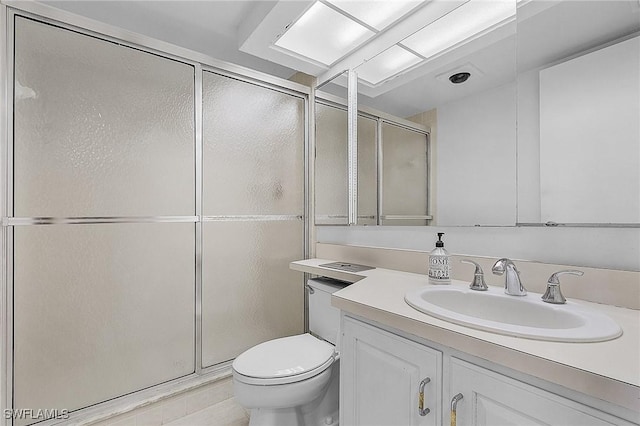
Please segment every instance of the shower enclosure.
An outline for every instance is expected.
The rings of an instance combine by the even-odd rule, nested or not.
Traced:
[[[7,25],[3,40],[8,92],[2,150],[3,334],[3,407],[8,408],[78,410],[183,377],[202,375],[223,366],[247,348],[267,340],[304,331],[303,278],[288,269],[288,262],[305,257],[308,244],[306,161],[309,91],[302,86],[265,77],[151,40],[132,43],[94,29],[79,18],[43,17],[2,6]],[[13,424],[33,424],[44,418],[18,419]]]

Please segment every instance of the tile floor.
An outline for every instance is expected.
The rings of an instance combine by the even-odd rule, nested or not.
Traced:
[[[167,426],[248,426],[249,422],[249,418],[248,414],[244,408],[237,404],[234,398],[230,398],[216,404],[171,422],[164,424]]]
[[[89,423],[92,426],[160,426],[164,425],[173,426],[248,426],[249,422],[248,412],[236,402],[233,396],[232,380],[230,376],[204,386],[133,411],[107,420]]]

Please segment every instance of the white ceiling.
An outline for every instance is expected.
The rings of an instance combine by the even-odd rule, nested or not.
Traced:
[[[237,64],[283,78],[288,78],[296,71],[291,68],[239,51],[238,28],[253,12],[266,14],[278,1],[221,0],[209,1],[101,1],[46,1],[40,2],[108,24],[196,51],[221,60]]]
[[[374,89],[363,87],[361,103],[398,116],[406,117],[489,88],[515,81],[517,52],[517,67],[520,72],[540,66],[640,30],[640,5],[637,0],[567,0],[562,2],[555,0],[519,2],[517,26],[515,20],[456,49],[385,83],[383,88]],[[327,72],[326,68],[310,67],[304,60],[278,52],[270,47],[281,32],[308,8],[313,0],[277,1],[235,1],[48,1],[44,3],[118,27],[206,54],[217,59],[237,64],[283,78],[288,78],[298,70],[317,75]],[[390,45],[406,37],[406,33],[429,23],[428,12],[439,4],[447,7],[464,2],[449,0],[445,2],[431,2],[407,15],[402,22],[388,30],[399,39],[388,43]],[[463,85],[451,85],[445,75],[468,68],[473,69],[472,77]],[[337,63],[362,62],[357,58],[370,57],[374,43],[366,43],[363,48]]]
[[[518,71],[522,72],[561,60],[577,53],[586,51],[620,38],[640,31],[640,0],[586,0],[578,1],[574,0],[561,2],[555,1],[532,1],[519,9],[518,18]]]

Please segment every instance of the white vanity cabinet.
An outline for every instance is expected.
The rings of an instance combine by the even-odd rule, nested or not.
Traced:
[[[442,352],[435,350],[348,317],[343,317],[340,388],[340,425],[385,426],[395,425],[412,426],[440,425],[442,421],[441,407],[442,387]],[[423,382],[423,416],[419,411],[419,392]]]
[[[540,425],[579,426],[632,425],[622,420],[590,407],[492,371],[454,357],[450,357],[449,394],[445,401],[451,413],[451,402],[455,395],[460,394],[464,397],[456,403],[456,419],[458,425],[471,426],[517,426]]]
[[[461,359],[447,348],[438,350],[347,316],[343,314],[343,328],[341,357],[340,398],[340,424],[345,426],[402,425],[520,426],[535,425],[580,426],[611,425],[629,425],[633,424],[604,412]],[[427,377],[431,380],[424,388],[424,407],[431,409],[428,414],[421,416],[418,411],[420,382]],[[456,423],[451,417],[451,400],[458,394],[463,395],[456,405]]]

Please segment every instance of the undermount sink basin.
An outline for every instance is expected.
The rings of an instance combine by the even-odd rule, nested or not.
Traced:
[[[618,324],[606,315],[570,301],[562,305],[554,305],[541,301],[541,294],[531,293],[521,297],[506,295],[502,288],[491,287],[486,291],[475,291],[463,286],[449,285],[451,286],[431,286],[417,289],[406,293],[405,300],[414,309],[443,320],[481,330],[502,334],[540,340],[568,342],[595,342],[613,339],[621,335],[622,331]]]

